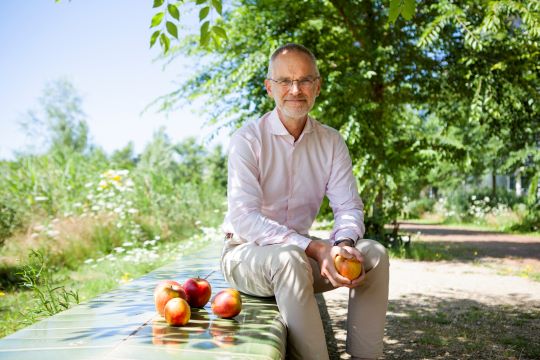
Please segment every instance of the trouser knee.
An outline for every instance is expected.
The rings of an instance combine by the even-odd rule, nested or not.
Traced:
[[[376,241],[368,239],[362,239],[357,243],[356,247],[362,254],[364,258],[364,263],[367,271],[368,271],[374,268],[383,266],[388,268],[389,264],[389,257],[387,249],[383,245]]]

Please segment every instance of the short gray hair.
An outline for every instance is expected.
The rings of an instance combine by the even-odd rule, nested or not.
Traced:
[[[283,45],[276,49],[272,54],[270,58],[267,73],[267,78],[270,78],[272,70],[272,65],[276,58],[283,53],[288,51],[292,51],[302,53],[308,56],[312,61],[317,73],[317,76],[319,76],[319,72],[316,61],[316,58],[312,52],[306,47],[300,44],[292,43],[287,44]]]

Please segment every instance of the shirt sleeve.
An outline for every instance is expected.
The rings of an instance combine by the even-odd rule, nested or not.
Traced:
[[[364,223],[363,204],[358,193],[356,182],[352,172],[352,164],[347,147],[341,136],[339,136],[335,146],[334,158],[332,164],[332,168],[327,186],[326,194],[330,202],[334,215],[334,226],[330,236],[331,241],[349,238],[355,241],[363,237],[365,230]]]
[[[263,195],[259,181],[260,177],[258,162],[258,146],[248,139],[245,134],[237,133],[232,137],[229,149],[228,168],[228,209],[230,221],[236,235],[249,242],[254,242],[261,246],[280,243],[287,243],[296,245],[305,250],[312,240],[299,234],[295,231],[263,215],[261,211]]]

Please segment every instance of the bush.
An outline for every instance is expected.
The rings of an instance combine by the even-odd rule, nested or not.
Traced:
[[[447,197],[439,199],[438,211],[444,211],[443,215],[445,218],[461,222],[483,222],[487,214],[499,215],[509,211],[523,199],[513,193],[503,189],[497,189],[495,197],[490,188],[482,188],[480,189],[467,190],[459,189],[447,194]]]
[[[406,203],[403,212],[403,218],[408,219],[416,219],[421,218],[423,214],[427,213],[432,212],[436,203],[436,199],[432,198],[422,197],[422,198],[410,201]]]
[[[17,227],[19,223],[16,212],[11,208],[3,204],[0,204],[0,247],[2,246],[7,238],[12,235],[13,231]]]

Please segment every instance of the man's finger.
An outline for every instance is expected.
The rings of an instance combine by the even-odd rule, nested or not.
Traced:
[[[352,281],[349,287],[349,288],[353,288],[358,286],[363,283],[363,282],[365,278],[365,269],[366,268],[362,267],[362,271],[360,276]]]

